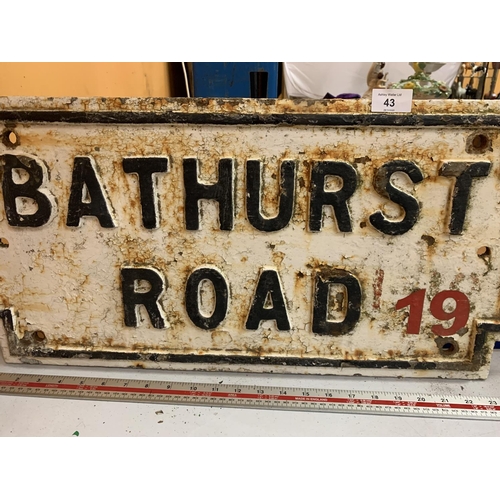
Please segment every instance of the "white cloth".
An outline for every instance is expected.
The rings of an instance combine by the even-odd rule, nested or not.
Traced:
[[[371,66],[372,62],[349,62],[340,63],[332,62],[308,63],[292,62],[283,64],[284,79],[287,93],[289,97],[296,97],[320,99],[329,93],[335,96],[342,93],[354,93],[362,95],[367,91],[368,87],[366,82],[368,72]],[[387,82],[395,83],[415,73],[408,62],[388,62],[382,70],[384,74],[388,72]],[[444,82],[447,86],[451,85],[459,69],[461,62],[456,63],[447,63],[432,74],[432,78]]]

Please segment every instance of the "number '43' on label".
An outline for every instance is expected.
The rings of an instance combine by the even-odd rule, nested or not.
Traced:
[[[411,112],[412,99],[413,93],[413,89],[373,89],[372,94],[372,112]]]

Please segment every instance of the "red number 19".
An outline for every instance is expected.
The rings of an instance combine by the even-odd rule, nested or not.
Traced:
[[[464,293],[454,290],[444,290],[435,295],[431,301],[430,306],[430,313],[437,319],[443,321],[454,319],[453,323],[449,328],[445,328],[443,325],[437,324],[431,327],[432,332],[439,336],[449,336],[453,335],[466,326],[469,318],[470,308],[470,304],[467,297]],[[400,300],[396,304],[396,311],[409,306],[409,314],[406,334],[418,334],[420,330],[426,289],[421,289]],[[455,300],[455,307],[453,311],[449,312],[445,311],[444,306],[445,300],[449,298]]]

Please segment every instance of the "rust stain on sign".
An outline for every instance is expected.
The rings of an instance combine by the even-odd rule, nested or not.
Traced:
[[[0,343],[5,360],[16,362],[254,371],[480,378],[487,376],[493,340],[498,331],[498,235],[496,229],[500,207],[498,151],[499,145],[500,105],[495,102],[416,101],[411,114],[371,114],[368,101],[298,101],[187,99],[74,99],[0,98],[0,253]]]
[[[382,293],[382,287],[384,278],[384,274],[385,274],[383,269],[378,269],[375,274],[376,274],[375,283],[374,281],[373,288],[374,299],[373,302],[373,308],[376,309],[380,309],[380,300]]]

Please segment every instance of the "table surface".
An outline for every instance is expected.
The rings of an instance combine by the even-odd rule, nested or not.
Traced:
[[[237,409],[229,408],[139,403],[93,401],[0,395],[0,436],[71,436],[77,431],[80,437],[91,436],[394,436],[500,436],[500,422],[433,418],[308,412],[277,410]],[[369,391],[396,391],[417,393],[500,397],[500,350],[493,353],[490,375],[487,380],[473,380],[412,379],[327,376],[269,375],[258,374],[181,372],[150,370],[43,366],[6,364],[0,356],[0,373],[31,373],[35,374],[77,376],[216,383],[250,384]]]

